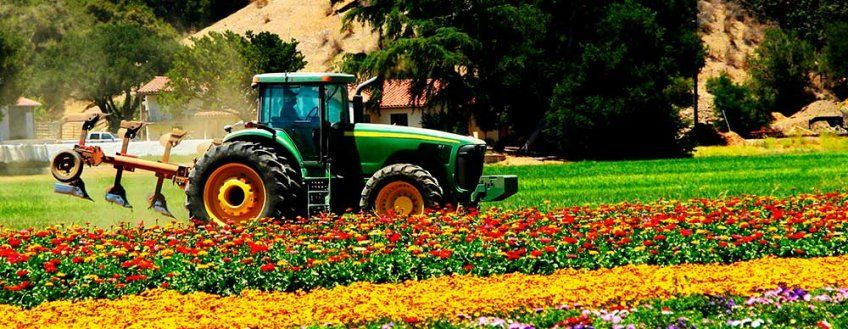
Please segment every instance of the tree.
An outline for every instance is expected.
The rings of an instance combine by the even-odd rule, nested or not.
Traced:
[[[835,93],[843,98],[848,96],[848,22],[839,22],[828,27],[824,46],[822,52],[822,61],[824,65],[824,71],[828,77]]]
[[[554,137],[561,151],[572,158],[635,158],[681,156],[689,151],[689,144],[680,134],[683,124],[677,107],[672,105],[682,97],[672,92],[680,79],[689,75],[703,64],[703,50],[697,38],[693,38],[694,25],[683,17],[687,10],[683,1],[646,1],[644,5],[636,0],[610,4],[593,26],[596,34],[588,36],[579,59],[556,87],[548,116],[547,134]]]
[[[826,36],[826,27],[835,22],[843,22],[848,21],[848,3],[844,0],[740,0],[744,7],[750,10],[760,19],[777,23],[780,28],[791,32],[817,48],[824,43]]]
[[[272,72],[294,72],[306,66],[303,55],[296,49],[298,41],[283,42],[277,35],[266,32],[255,34],[248,32],[246,38],[231,31],[227,31],[223,33],[212,32],[200,38],[191,38],[192,45],[181,48],[174,56],[173,66],[166,74],[170,79],[168,93],[163,94],[162,100],[164,104],[170,105],[169,110],[176,114],[191,108],[232,112],[244,120],[251,120],[255,117],[256,97],[255,91],[250,87],[253,74]]]
[[[134,119],[140,106],[140,98],[134,92],[142,85],[154,77],[157,73],[167,71],[172,54],[177,45],[175,40],[166,35],[159,35],[145,27],[133,24],[121,23],[107,23],[98,25],[92,29],[65,39],[63,45],[66,51],[61,52],[71,57],[65,58],[68,83],[73,84],[73,95],[79,99],[89,100],[96,104],[102,112],[109,115],[107,119],[111,131],[117,131],[121,120],[129,120]],[[88,47],[76,47],[83,43]]]
[[[0,24],[0,107],[10,104],[19,96],[20,88],[22,84],[20,80],[21,78],[19,74],[23,68],[22,43],[6,26]],[[0,112],[0,119],[2,119],[2,112]]]
[[[814,59],[813,50],[809,43],[799,39],[791,32],[787,33],[777,28],[772,28],[765,31],[763,41],[749,60],[751,79],[751,85],[755,94],[762,106],[770,111],[777,111],[787,115],[792,115],[815,98],[810,91],[811,83],[809,75],[814,68]]]
[[[735,84],[726,73],[722,73],[719,77],[712,78],[707,81],[707,91],[714,95],[714,107],[715,115],[717,119],[714,123],[719,130],[725,131],[732,130],[742,135],[747,137],[751,131],[758,130],[769,123],[769,116],[759,103],[750,89],[743,85]]]
[[[489,0],[477,1],[442,1],[418,2],[374,1],[366,5],[355,2],[354,6],[346,8],[345,23],[368,22],[380,36],[382,49],[366,54],[347,55],[341,66],[363,76],[378,76],[384,79],[412,79],[410,93],[424,96],[430,104],[439,105],[446,113],[431,114],[428,123],[446,127],[457,126],[437,123],[441,121],[466,122],[473,116],[481,128],[488,131],[510,120],[524,132],[527,126],[524,121],[541,118],[545,106],[532,106],[544,103],[536,88],[543,81],[527,79],[537,75],[541,66],[537,66],[542,52],[536,45],[545,35],[545,25],[550,18],[536,6],[524,1]]]

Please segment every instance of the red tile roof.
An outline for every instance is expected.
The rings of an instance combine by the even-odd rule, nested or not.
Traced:
[[[157,94],[164,90],[166,84],[170,81],[168,77],[164,76],[157,76],[137,90],[137,93],[142,95],[147,94]]]
[[[23,97],[19,97],[17,100],[15,105],[21,107],[34,107],[41,106],[42,104],[34,100]]]
[[[423,95],[412,95],[410,92],[410,88],[412,84],[412,80],[389,80],[384,83],[383,87],[382,98],[380,104],[380,108],[392,108],[415,107],[421,106],[426,104]]]

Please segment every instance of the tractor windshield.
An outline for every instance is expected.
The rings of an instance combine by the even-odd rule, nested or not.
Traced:
[[[264,88],[262,98],[262,110],[260,114],[260,121],[269,123],[272,127],[279,128],[287,127],[296,122],[304,123],[315,122],[319,122],[319,86],[315,85],[271,85]]]

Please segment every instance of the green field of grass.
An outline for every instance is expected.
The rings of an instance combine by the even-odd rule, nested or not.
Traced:
[[[818,191],[829,191],[845,189],[848,176],[848,153],[811,153],[756,156],[722,156],[664,160],[606,162],[582,162],[554,165],[532,166],[492,166],[486,168],[486,174],[515,174],[519,176],[519,193],[497,205],[504,207],[515,207],[539,205],[547,201],[556,206],[580,204],[593,204],[636,200],[647,201],[661,198],[674,199],[686,199],[700,197],[718,197],[726,195],[752,194],[781,196]]]
[[[515,174],[519,176],[519,192],[507,200],[489,204],[501,207],[521,207],[542,205],[547,201],[553,206],[593,204],[640,200],[647,201],[663,198],[684,199],[699,197],[719,197],[725,195],[754,194],[782,196],[810,192],[846,189],[848,174],[848,152],[813,152],[813,153],[746,156],[712,156],[666,160],[604,162],[581,162],[550,165],[522,166],[486,166],[486,174]],[[10,228],[39,227],[51,225],[91,224],[106,227],[123,221],[153,223],[171,221],[146,208],[146,196],[153,190],[155,179],[150,173],[126,173],[124,181],[130,203],[136,208],[130,210],[106,203],[103,199],[104,192],[112,183],[113,169],[106,167],[87,170],[84,175],[88,190],[95,202],[52,193],[53,178],[48,174],[17,176],[0,176],[0,224]],[[184,208],[184,192],[167,182],[164,191],[171,209],[180,220],[185,220],[188,214]]]

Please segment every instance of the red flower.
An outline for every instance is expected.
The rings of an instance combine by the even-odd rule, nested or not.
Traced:
[[[53,263],[49,262],[45,262],[43,265],[44,268],[47,273],[53,273],[57,271],[57,269],[55,265]]]
[[[466,272],[469,272],[473,270],[473,265],[469,263],[470,264],[467,264],[463,267]]]
[[[804,238],[805,237],[805,233],[803,232],[795,232],[797,233],[789,234],[787,237],[790,239],[795,240],[799,240]]]
[[[563,241],[569,244],[576,244],[579,240],[575,238],[571,237],[565,237],[564,236]]]
[[[519,258],[523,256],[526,252],[526,248],[521,248],[521,249],[509,251],[506,252],[506,256],[508,260],[514,260]]]
[[[28,271],[24,269],[21,269],[16,272],[17,276],[22,277],[23,277],[29,274],[29,272]]]
[[[268,264],[265,264],[260,267],[260,271],[265,272],[267,272],[272,271],[276,269],[276,267],[275,265],[271,263],[266,263]]]
[[[451,257],[452,253],[452,251],[448,249],[437,249],[435,250],[430,251],[430,255],[437,257],[441,259],[446,259]]]
[[[540,250],[535,250],[531,251],[531,256],[535,257],[539,257],[543,255],[543,252]]]
[[[403,318],[403,321],[408,324],[415,324],[420,322],[420,320],[414,317],[407,317]]]
[[[656,241],[663,241],[667,238],[665,236],[661,234],[656,234],[658,235],[655,235],[653,239]]]
[[[147,276],[142,274],[136,274],[134,275],[130,275],[125,277],[125,282],[130,282],[139,281],[147,279]]]
[[[687,229],[681,229],[680,232],[681,235],[685,237],[687,237],[691,236],[692,232],[691,230]]]
[[[393,234],[389,235],[388,240],[390,243],[394,243],[398,242],[401,238],[401,236],[400,235],[396,233],[391,233]]]

